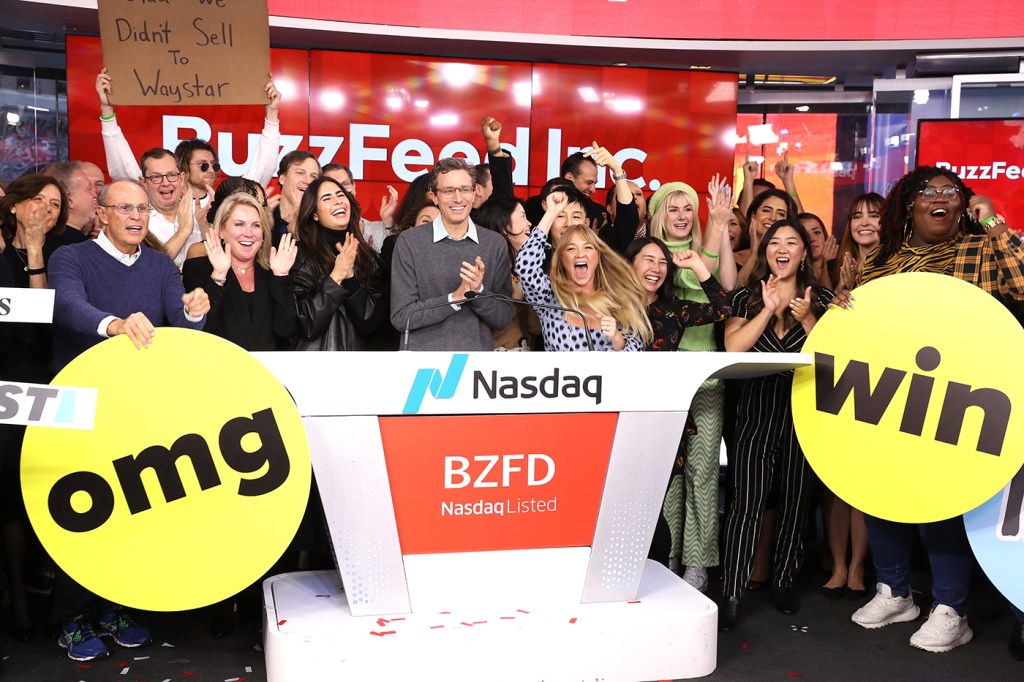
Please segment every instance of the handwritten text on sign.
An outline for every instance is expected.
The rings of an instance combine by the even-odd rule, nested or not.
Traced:
[[[247,0],[98,0],[99,18],[105,65],[111,74],[113,88],[111,99],[114,104],[135,105],[265,104],[263,89],[269,74],[269,23],[266,3]]]

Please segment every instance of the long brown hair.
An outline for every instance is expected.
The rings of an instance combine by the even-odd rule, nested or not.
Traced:
[[[766,253],[769,242],[781,228],[788,227],[796,231],[802,242],[805,250],[805,261],[797,268],[796,275],[797,296],[802,296],[808,286],[812,288],[810,309],[817,319],[826,311],[818,302],[818,295],[822,288],[813,273],[813,264],[806,261],[813,258],[809,235],[804,227],[794,218],[775,221],[761,238],[758,248],[758,260],[750,277],[748,309],[752,315],[760,312],[764,306],[760,282],[767,282],[771,272]],[[783,310],[782,321],[787,329],[797,324],[788,305]]]
[[[307,186],[301,201],[296,220],[299,252],[307,259],[316,263],[325,274],[331,272],[338,254],[320,235],[318,230],[319,224],[316,219],[319,189],[325,184],[329,183],[334,185],[345,194],[350,204],[349,221],[346,231],[352,234],[359,244],[356,260],[356,275],[365,281],[373,272],[375,260],[379,258],[365,240],[361,227],[361,209],[354,196],[336,180],[327,176],[320,176]]]

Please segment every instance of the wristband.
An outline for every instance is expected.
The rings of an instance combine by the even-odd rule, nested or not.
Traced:
[[[116,118],[116,114],[112,114],[108,116],[100,116],[100,120],[103,121],[108,121],[113,120]]]
[[[226,278],[218,278],[211,276],[210,279],[215,283],[219,285],[222,285],[226,283]]]
[[[47,270],[45,265],[40,268],[31,268],[27,266],[23,269],[29,276],[36,275],[46,274]]]
[[[798,194],[798,193],[794,191],[795,192],[789,192],[789,195],[794,198],[797,198]]]
[[[986,228],[990,226],[990,224],[994,222],[999,220],[997,215],[994,214],[981,221],[981,225]]]
[[[704,255],[708,256],[710,258],[718,258],[719,254],[709,252],[705,247],[704,249],[702,249]]]

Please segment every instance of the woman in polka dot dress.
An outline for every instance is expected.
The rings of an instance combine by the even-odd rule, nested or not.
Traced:
[[[645,292],[629,264],[614,252],[588,227],[573,227],[567,231],[553,252],[550,277],[544,271],[545,249],[549,247],[546,238],[554,220],[564,209],[568,197],[562,192],[554,192],[547,198],[545,215],[517,255],[515,264],[526,301],[534,305],[541,320],[546,351],[579,351],[589,349],[582,319],[575,314],[537,307],[543,305],[574,308],[586,316],[594,351],[641,351],[653,335],[645,309]]]

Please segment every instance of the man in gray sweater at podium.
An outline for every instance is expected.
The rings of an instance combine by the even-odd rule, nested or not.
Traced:
[[[462,159],[446,158],[439,161],[432,170],[429,183],[440,213],[435,221],[404,231],[397,240],[392,263],[391,284],[391,322],[403,334],[401,348],[412,350],[456,351],[493,350],[492,330],[502,330],[511,323],[512,311],[507,299],[511,294],[511,274],[508,248],[505,239],[494,231],[477,227],[470,218],[475,196],[475,168]]]

